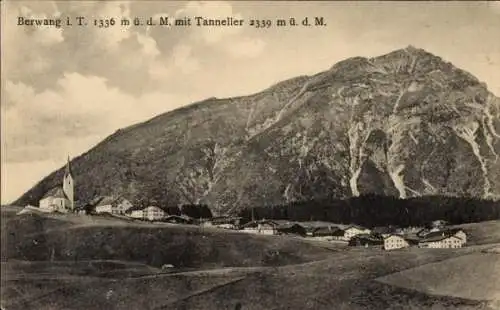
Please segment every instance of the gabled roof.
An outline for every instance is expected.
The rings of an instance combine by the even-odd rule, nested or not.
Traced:
[[[96,205],[97,206],[101,206],[118,204],[120,202],[127,199],[120,195],[118,196],[104,196],[100,199]]]
[[[407,240],[406,239],[404,236],[392,233],[385,235],[384,233],[383,238],[384,240],[394,236],[400,238]]]
[[[312,233],[313,233],[313,236],[342,236],[344,235],[344,231],[341,229],[335,226],[330,226],[328,227],[319,227],[315,229]]]
[[[64,198],[68,199],[62,188],[63,187],[57,186],[48,191],[42,198],[43,199],[50,197],[57,198]]]
[[[356,224],[352,224],[350,225],[349,225],[343,229],[346,230],[351,228],[355,228],[361,230],[369,229]]]
[[[431,232],[425,235],[421,242],[432,242],[439,241],[452,237],[456,238],[461,240],[462,239],[454,235],[459,232],[464,230],[457,228],[454,229],[449,229],[438,231]]]
[[[300,222],[300,224],[304,227],[308,229],[315,229],[321,227],[325,227],[334,226],[338,227],[341,225],[330,222],[320,221],[306,221],[304,222]]]
[[[167,221],[172,220],[177,221],[188,222],[192,222],[192,219],[186,216],[170,215],[166,217],[162,220]]]
[[[274,227],[277,227],[278,225],[279,224],[275,222],[270,220],[261,220],[257,221],[252,221],[247,223],[242,226],[245,228],[254,227],[258,227],[259,223],[261,226],[262,224],[267,225],[265,224],[270,225]]]

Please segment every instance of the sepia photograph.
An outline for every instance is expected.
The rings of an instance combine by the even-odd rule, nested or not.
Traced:
[[[418,310],[423,309],[500,310],[500,1],[236,1],[2,0],[1,5],[1,194],[1,283],[0,310],[194,310],[316,310]]]

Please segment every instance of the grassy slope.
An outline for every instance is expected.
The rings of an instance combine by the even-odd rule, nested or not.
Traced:
[[[99,219],[96,224],[75,225],[69,222],[36,215],[24,215],[3,219],[2,230],[2,260],[17,260],[42,261],[51,259],[58,261],[89,260],[116,260],[141,263],[157,267],[167,264],[172,264],[177,267],[192,268],[212,268],[242,266],[272,266],[298,263],[325,258],[330,251],[294,239],[277,236],[270,237],[237,233],[222,232],[218,230],[201,229],[193,226],[129,224],[118,220]]]
[[[478,245],[496,243],[500,243],[500,220],[495,221],[488,221],[477,223],[472,223],[453,226],[464,229],[468,235],[467,241],[469,245]]]
[[[387,253],[379,251],[346,251],[332,254],[332,258],[326,261],[297,266],[284,267],[272,272],[252,275],[237,283],[203,294],[165,305],[164,309],[233,309],[237,303],[241,303],[244,309],[480,309],[485,303],[458,298],[434,296],[384,284],[373,280],[378,276],[434,261],[448,258],[454,256],[453,252],[439,251],[402,251]]]
[[[246,309],[483,309],[484,302],[444,296],[434,296],[378,282],[373,279],[429,263],[437,262],[476,251],[472,248],[448,250],[412,249],[389,252],[366,249],[324,249],[294,239],[219,232],[179,226],[129,224],[103,219],[85,224],[33,216],[6,216],[2,211],[2,258],[8,259],[8,263],[2,265],[2,272],[8,271],[10,275],[17,274],[17,278],[2,286],[2,306],[13,309],[233,309],[239,303]],[[186,274],[172,275],[158,274],[155,268],[164,263],[173,263],[185,268],[215,268],[227,266],[268,266],[272,268],[243,272],[227,272],[223,274]],[[23,238],[21,228],[37,237],[38,245],[34,245],[32,236]],[[468,232],[485,231],[484,226],[471,225]],[[51,252],[58,262],[44,263]],[[34,226],[50,232],[33,234]],[[43,260],[39,262],[22,262],[12,259]],[[281,253],[277,256],[271,254],[277,250]],[[14,240],[12,232],[18,232]],[[85,260],[100,260],[90,263]]]
[[[379,279],[381,282],[401,287],[412,288],[424,292],[440,295],[454,296],[477,300],[500,300],[500,255],[492,253],[474,253],[440,262],[421,266],[390,275]]]

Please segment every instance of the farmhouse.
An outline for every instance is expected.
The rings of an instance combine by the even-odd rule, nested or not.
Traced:
[[[383,238],[384,242],[384,249],[387,250],[397,249],[402,248],[409,247],[409,243],[406,239],[399,235],[393,234],[391,234]]]
[[[63,182],[62,187],[55,187],[48,191],[42,198],[39,202],[39,207],[45,211],[56,212],[61,212],[66,213],[74,210],[74,183],[71,170],[69,158],[68,160],[63,178]]]
[[[382,246],[384,242],[382,238],[376,235],[366,234],[358,234],[350,239],[348,244],[350,245],[348,246],[362,246],[367,247],[378,246],[376,247]]]
[[[370,234],[371,232],[369,229],[362,227],[358,225],[351,225],[344,229],[344,237],[343,239],[347,241],[351,239],[353,237],[357,235],[364,234]]]
[[[151,221],[160,220],[164,218],[165,217],[165,213],[161,208],[154,206],[149,206],[145,208],[132,208],[128,209],[128,213],[130,217],[138,219],[148,220]]]
[[[104,213],[115,214],[125,214],[127,210],[129,210],[133,206],[131,202],[121,196],[118,197],[106,196],[99,201],[95,207],[95,213],[100,214]]]
[[[463,244],[462,240],[454,235],[450,236],[444,233],[440,233],[442,234],[436,235],[428,236],[420,241],[418,246],[422,248],[462,248]]]
[[[313,236],[313,232],[319,228],[332,227],[333,227],[334,223],[321,221],[306,221],[304,222],[300,222],[300,223],[306,230],[307,237],[308,236]]]
[[[306,229],[301,225],[297,223],[283,223],[285,224],[280,224],[277,228],[278,233],[281,234],[295,235],[302,236],[306,236]]]
[[[221,216],[217,217],[213,217],[212,219],[202,222],[203,226],[213,226],[226,229],[237,229],[239,226],[242,218],[240,217],[226,216]]]
[[[449,229],[448,232],[449,235],[459,238],[462,242],[462,246],[464,246],[467,242],[467,236],[465,232],[462,229],[456,228],[452,229]]]
[[[192,224],[193,222],[194,221],[190,218],[186,216],[185,216],[170,215],[163,218],[162,221],[165,222],[176,224]]]
[[[245,232],[262,234],[269,235],[276,235],[277,233],[277,228],[278,224],[272,221],[264,220],[260,220],[262,221],[253,221],[246,224],[242,226],[242,231]]]
[[[335,240],[343,240],[344,236],[344,231],[336,226],[333,226],[329,225],[331,226],[317,228],[312,232],[312,236],[316,239],[324,240],[328,241]]]

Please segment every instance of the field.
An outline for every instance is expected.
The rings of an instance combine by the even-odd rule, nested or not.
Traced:
[[[28,215],[16,216],[14,211],[2,208],[2,309],[243,309],[498,309],[493,300],[499,297],[493,293],[500,291],[500,283],[493,280],[494,272],[500,263],[500,255],[486,250],[495,246],[489,242],[500,236],[499,222],[488,222],[486,230],[481,223],[467,225],[469,234],[476,232],[477,245],[459,249],[423,249],[413,248],[388,252],[377,249],[349,248],[344,245],[309,242],[285,236],[260,236],[188,226],[128,222],[116,219],[67,216]],[[174,268],[162,270],[163,264],[172,264]],[[467,280],[470,285],[460,285]]]

